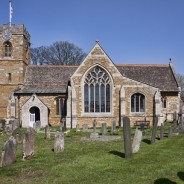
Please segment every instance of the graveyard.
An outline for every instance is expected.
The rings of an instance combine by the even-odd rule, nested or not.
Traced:
[[[144,129],[139,151],[135,153],[132,153],[131,157],[127,158],[126,157],[124,145],[124,131],[122,127],[118,127],[113,133],[111,127],[107,127],[106,137],[121,137],[113,140],[93,138],[89,136],[96,134],[100,135],[101,127],[95,127],[85,130],[87,131],[73,129],[65,131],[66,133],[61,134],[64,138],[64,143],[61,143],[62,145],[61,151],[55,151],[55,136],[59,131],[61,127],[50,127],[50,137],[46,137],[44,127],[39,131],[34,131],[34,154],[29,154],[31,155],[23,160],[23,143],[17,143],[16,154],[16,161],[9,165],[0,168],[0,183],[51,183],[117,183],[156,184],[175,183],[179,184],[184,182],[184,172],[183,168],[184,158],[184,148],[183,144],[184,140],[184,134],[173,133],[171,136],[168,129],[172,126],[172,123],[167,123],[162,127],[157,127],[155,134],[155,141],[151,144],[153,131],[153,127]],[[10,135],[1,132],[0,139],[0,147],[2,148],[5,142],[9,139]],[[130,133],[132,143],[137,128],[132,127]],[[19,133],[23,136],[27,131],[27,129],[20,128]]]

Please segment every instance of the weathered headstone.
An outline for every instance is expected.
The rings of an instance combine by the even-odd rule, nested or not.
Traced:
[[[83,131],[83,132],[87,132],[88,130],[88,124],[84,124],[82,125]]]
[[[64,133],[62,132],[56,132],[55,136],[54,145],[54,152],[57,152],[55,153],[59,152],[63,152],[64,150]]]
[[[66,119],[64,118],[62,118],[61,126],[62,132],[65,132],[66,130]]]
[[[14,161],[15,163],[16,157],[16,148],[17,146],[15,138],[12,136],[7,140],[9,141],[6,141],[3,147],[3,149],[1,159],[0,167],[4,167],[9,165],[13,163]]]
[[[30,127],[29,127],[26,132],[23,138],[23,159],[25,159],[33,155],[34,155],[34,150],[35,138],[34,129]]]
[[[111,132],[113,135],[116,131],[116,122],[114,121],[112,121],[111,128]]]
[[[12,127],[12,131],[13,131],[18,128],[18,120],[16,119],[12,119],[14,120],[9,120],[9,125],[10,123]]]
[[[132,156],[132,150],[131,135],[130,120],[128,117],[124,116],[123,119],[123,129],[124,141],[125,157],[126,158],[128,158]]]
[[[21,133],[19,128],[15,129],[12,133],[12,135],[16,140],[17,144],[21,144],[22,142],[22,138]]]
[[[104,135],[108,132],[107,131],[106,123],[102,123],[102,135]]]
[[[176,119],[174,119],[173,126],[173,132],[174,134],[178,134],[179,132],[179,128],[178,123]]]
[[[158,116],[156,116],[153,121],[153,127],[152,131],[151,144],[154,144],[155,142],[157,130],[158,120]]]
[[[135,153],[139,151],[141,142],[142,140],[142,131],[141,131],[137,129],[136,129],[133,141],[132,146],[132,152]]]
[[[160,130],[160,140],[162,140],[164,136],[164,134],[163,123],[161,123]]]
[[[40,131],[41,127],[41,122],[40,121],[36,121],[33,125],[34,130],[38,133]]]
[[[76,132],[80,132],[80,125],[78,123],[76,126]]]
[[[45,139],[50,139],[50,129],[49,125],[46,125],[45,130]]]
[[[97,123],[95,119],[93,122],[93,133],[90,134],[90,138],[92,139],[96,139],[99,138],[99,135],[96,131],[96,127]]]
[[[4,130],[7,135],[12,135],[13,129],[12,128],[12,124],[7,124],[6,126],[5,124],[5,129]]]
[[[172,136],[172,127],[169,127],[168,132],[168,138],[171,138]]]

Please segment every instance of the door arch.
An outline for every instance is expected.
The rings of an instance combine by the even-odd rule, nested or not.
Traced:
[[[34,106],[35,107],[31,107],[29,111],[30,113],[30,117],[29,126],[32,127],[33,127],[33,125],[36,121],[40,121],[40,109],[38,107]]]

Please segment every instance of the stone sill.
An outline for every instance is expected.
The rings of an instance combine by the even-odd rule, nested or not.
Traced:
[[[82,116],[80,117],[85,117],[98,118],[105,118],[108,117],[106,118],[112,117],[112,114],[110,113],[84,113],[80,115]]]

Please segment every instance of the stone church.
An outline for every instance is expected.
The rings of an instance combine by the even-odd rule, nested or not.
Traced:
[[[35,121],[41,121],[42,128],[48,124],[52,125],[59,124],[64,119],[68,128],[75,128],[77,124],[81,127],[85,122],[90,126],[95,118],[99,126],[104,122],[110,125],[113,120],[118,125],[122,125],[122,117],[126,116],[130,117],[132,126],[137,121],[149,121],[151,125],[154,117],[159,115],[159,125],[165,121],[172,121],[174,112],[179,112],[180,104],[180,88],[177,82],[173,68],[172,63],[166,64],[115,64],[97,41],[92,49],[81,64],[79,66],[43,65],[30,65],[30,36],[24,25],[13,26],[4,25],[0,27],[0,119],[18,119],[21,127],[32,127]]]

